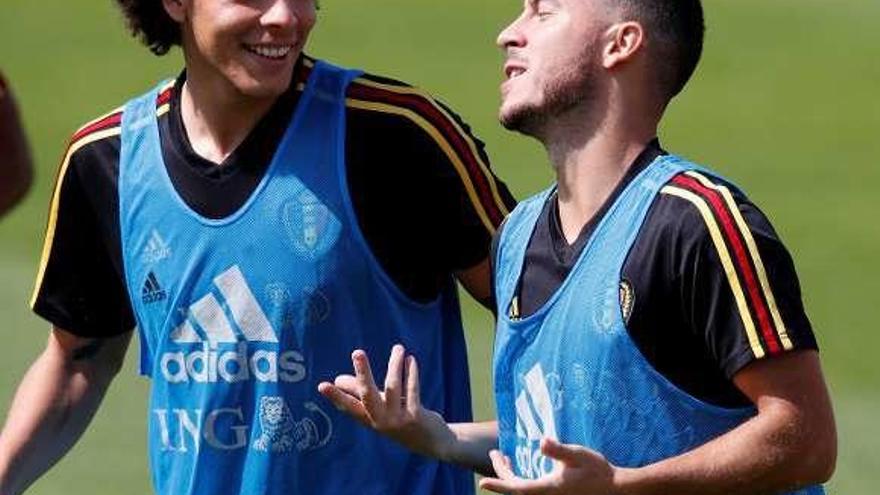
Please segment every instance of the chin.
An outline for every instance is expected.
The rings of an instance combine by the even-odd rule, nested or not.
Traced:
[[[267,98],[274,98],[283,94],[289,87],[291,80],[287,79],[288,80],[275,82],[259,81],[249,81],[245,83],[237,85],[238,90],[244,95],[249,97],[262,99]]]
[[[499,113],[499,121],[502,126],[509,130],[519,132],[525,135],[536,137],[540,135],[540,131],[546,118],[544,113],[538,107],[525,105],[521,105],[517,107],[506,108],[503,105]]]

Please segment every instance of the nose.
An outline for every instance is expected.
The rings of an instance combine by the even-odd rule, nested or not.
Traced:
[[[294,0],[270,0],[260,19],[262,24],[267,27],[273,27],[282,29],[289,28],[299,22],[299,17],[303,15],[300,11],[304,9],[306,4],[312,4],[312,1]]]
[[[498,47],[505,51],[510,48],[517,47],[523,47],[527,43],[520,27],[524,14],[512,21],[512,22],[499,33],[496,43]]]

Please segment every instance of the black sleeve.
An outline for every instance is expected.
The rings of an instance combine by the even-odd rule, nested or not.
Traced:
[[[367,108],[348,108],[347,151],[349,186],[360,226],[378,261],[398,287],[411,298],[421,301],[433,300],[448,283],[451,273],[473,267],[488,258],[492,235],[515,202],[506,185],[495,176],[490,167],[483,143],[474,137],[469,128],[456,114],[424,92],[397,82],[366,75],[367,83],[354,82],[349,97],[378,103]],[[368,85],[379,81],[385,89],[380,91]]]
[[[454,112],[441,102],[437,102],[458,129],[457,135],[449,137],[449,141],[457,142],[458,158],[467,171],[464,175],[452,160],[434,143],[431,152],[435,165],[431,167],[436,179],[425,182],[435,184],[437,189],[434,195],[439,202],[434,205],[426,205],[426,209],[433,211],[441,228],[435,237],[447,255],[447,263],[454,270],[467,269],[483,261],[489,256],[493,235],[509,212],[515,207],[516,202],[506,185],[491,170],[484,143],[474,136],[469,126]]]
[[[708,351],[728,380],[750,362],[798,349],[817,349],[817,343],[803,306],[798,278],[790,255],[764,214],[735,189],[728,188],[739,212],[741,223],[719,194],[716,201],[707,200],[702,214],[690,204],[688,213],[682,216],[679,242],[681,263],[678,268],[682,298],[682,314],[698,338],[704,341]],[[708,219],[704,213],[712,213]]]
[[[57,327],[83,337],[109,337],[130,331],[135,325],[130,303],[124,286],[119,238],[116,180],[119,148],[118,139],[107,139],[75,149],[77,142],[70,149],[75,151],[61,166],[50,210],[44,249],[32,304],[33,311]]]

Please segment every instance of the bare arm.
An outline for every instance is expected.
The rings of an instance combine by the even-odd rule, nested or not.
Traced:
[[[20,494],[68,452],[87,427],[98,408],[113,378],[120,369],[132,332],[117,337],[102,339],[90,339],[79,337],[56,327],[50,335],[46,348],[29,369],[17,390],[0,437],[0,495]]]
[[[836,459],[837,439],[831,404],[821,371],[817,352],[801,351],[786,356],[754,363],[741,371],[734,377],[734,382],[758,407],[758,415],[731,432],[688,453],[641,469],[621,472],[622,493],[638,494],[669,493],[731,494],[742,493],[776,493],[827,481],[833,473]]]
[[[332,384],[325,382],[319,385],[319,391],[339,408],[361,423],[391,438],[414,452],[468,468],[484,474],[494,474],[488,455],[489,451],[497,447],[498,436],[497,422],[447,424],[441,415],[422,406],[420,401],[418,364],[413,356],[406,356],[404,347],[397,345],[392,349],[383,391],[379,391],[374,381],[366,353],[357,349],[352,355],[355,375],[339,375]]]
[[[507,460],[493,451],[493,464],[500,477],[481,479],[481,486],[500,493],[537,494],[602,494],[645,495],[674,493],[684,495],[780,493],[827,481],[833,472],[836,459],[836,433],[830,401],[821,372],[817,352],[802,351],[749,365],[734,377],[735,384],[757,405],[758,414],[737,428],[689,452],[641,468],[627,469],[612,466],[598,453],[580,446],[560,444],[546,439],[542,442],[542,452],[559,461],[551,474],[538,480],[524,480],[514,476]]]
[[[29,189],[32,182],[32,167],[29,149],[22,124],[20,120],[14,98],[4,79],[0,73],[0,217],[9,210],[23,198]]]
[[[491,269],[489,257],[470,268],[456,272],[456,276],[459,281],[473,298],[486,308],[495,311],[492,304],[491,283]]]

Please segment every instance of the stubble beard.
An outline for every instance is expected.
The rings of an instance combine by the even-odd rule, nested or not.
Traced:
[[[576,67],[563,70],[560,74],[545,85],[543,91],[544,96],[543,101],[536,103],[524,103],[505,112],[499,112],[499,121],[506,129],[542,140],[546,133],[550,122],[574,108],[589,103],[595,98],[597,83],[596,71],[593,53],[584,53]]]

